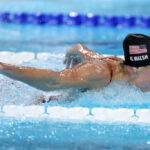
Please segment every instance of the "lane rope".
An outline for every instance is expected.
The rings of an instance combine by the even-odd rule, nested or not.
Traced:
[[[3,105],[3,108],[1,108],[0,115],[1,119],[2,117],[7,118],[7,117],[16,118],[21,118],[23,117],[24,119],[29,118],[36,118],[43,119],[41,118],[54,119],[59,119],[59,121],[63,121],[62,120],[69,122],[67,121],[80,121],[78,120],[85,121],[100,121],[115,122],[142,123],[150,123],[149,114],[150,116],[150,110],[148,109],[137,109],[135,115],[135,111],[134,109],[122,108],[113,109],[109,108],[105,108],[101,107],[95,108],[90,109],[86,107],[72,107],[68,108],[59,106],[51,106],[47,107],[46,113],[45,110],[45,106],[31,106]]]
[[[26,24],[45,25],[63,25],[86,26],[100,26],[119,27],[143,27],[150,28],[150,16],[140,16],[126,15],[122,16],[108,15],[99,15],[91,13],[85,14],[80,14],[75,12],[71,12],[68,14],[64,14],[60,13],[58,14],[54,13],[49,14],[41,13],[27,13],[25,12],[19,13],[1,12],[0,15],[0,23],[5,23],[22,24]]]

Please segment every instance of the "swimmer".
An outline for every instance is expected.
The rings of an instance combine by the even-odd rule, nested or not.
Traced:
[[[78,44],[72,47],[66,54],[64,63],[66,64],[66,69],[59,72],[54,71],[49,69],[40,69],[28,67],[18,66],[7,64],[0,62],[0,73],[15,80],[23,82],[31,86],[44,91],[49,91],[63,89],[79,89],[83,91],[103,88],[110,84],[111,82],[119,79],[127,81],[129,84],[134,85],[140,88],[144,91],[150,91],[150,37],[142,34],[129,34],[125,39],[123,43],[124,52],[125,60],[115,57],[105,57],[89,49],[82,44]]]

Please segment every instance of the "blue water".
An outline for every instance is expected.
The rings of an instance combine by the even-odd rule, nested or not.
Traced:
[[[150,9],[149,11],[149,7],[150,3],[149,0],[143,0],[141,3],[141,0],[131,0],[133,1],[125,0],[121,0],[123,1],[117,0],[88,0],[90,1],[85,0],[79,1],[81,0],[50,0],[52,1],[44,0],[23,0],[19,1],[13,0],[9,1],[11,0],[4,1],[6,0],[2,0],[1,2],[0,9],[2,11],[21,12],[19,11],[32,12],[37,12],[56,13],[68,13],[72,11],[74,11],[80,13],[88,13],[90,12],[98,14],[102,14],[107,15],[105,14],[112,15],[128,15],[126,14],[135,15],[149,15]]]
[[[55,120],[27,119],[0,118],[0,149],[5,150],[11,149],[16,150],[28,150],[32,149],[45,150],[51,149],[62,150],[71,150],[69,149],[78,150],[97,150],[101,149],[106,150],[146,150],[150,149],[150,124],[113,123],[99,122],[92,123],[90,122],[70,122]],[[46,52],[64,55],[67,50],[68,49],[77,42],[81,40],[86,45],[90,48],[100,53],[105,54],[122,55],[122,41],[125,34],[132,31],[140,32],[141,29],[126,29],[104,28],[94,28],[60,27],[53,27],[19,26],[9,25],[2,28],[1,32],[6,33],[3,40],[1,37],[1,50],[6,50],[15,52],[26,51],[30,51],[35,53],[42,52]],[[72,101],[68,101],[65,96],[60,100],[51,102],[49,106],[77,107],[79,106],[91,108],[95,107],[116,108],[131,108],[135,110],[141,108],[150,108],[149,98],[150,96],[150,92],[145,93],[141,92],[139,88],[129,86],[126,82],[118,81],[113,83],[101,90],[95,91],[89,91],[76,95]],[[27,105],[33,101],[36,96],[40,96],[43,92],[24,84],[10,79],[0,75],[0,103],[6,105],[10,104],[17,105]],[[21,64],[22,65],[43,68],[49,68],[58,71],[65,68],[63,62],[64,58],[63,56],[58,59],[57,56],[47,60],[35,60]],[[149,33],[148,29],[142,29],[142,33]]]
[[[69,26],[71,27],[65,26],[51,26],[21,25],[0,25],[0,50],[5,50],[17,52],[22,51],[43,52],[53,52],[58,53],[62,52],[65,53],[69,48],[77,43],[81,43],[84,44],[91,49],[92,49],[102,54],[106,54],[119,55],[123,54],[122,43],[123,40],[125,36],[129,33],[141,33],[145,34],[150,35],[150,30],[145,28],[120,28],[98,27],[81,27]]]
[[[1,150],[10,149],[21,150],[26,149],[31,150],[35,149],[42,150],[54,149],[59,150],[71,150],[69,149],[76,150],[114,150],[147,150],[150,148],[149,144],[150,130],[150,125],[121,124],[110,124],[102,122],[98,123],[82,122],[83,123],[76,122],[72,123],[68,123],[50,120],[49,121],[43,120],[24,120],[1,119],[0,122],[4,126],[0,127],[0,144]]]
[[[102,122],[95,123],[87,122],[60,122],[59,120],[29,119],[0,118],[0,150],[13,150],[34,149],[43,150],[47,149],[64,150],[76,149],[87,150],[150,150],[150,124],[144,124],[110,123]],[[145,28],[120,28],[98,27],[95,28],[91,27],[58,26],[14,25],[0,24],[0,51],[4,50],[14,52],[28,51],[36,53],[41,52],[46,52],[64,55],[67,50],[76,43],[81,43],[101,54],[123,55],[122,46],[122,42],[125,36],[129,33],[139,33],[150,34],[150,30]],[[150,14],[150,8],[149,10],[150,0],[134,0],[130,1],[110,0],[94,0],[90,1],[68,0],[52,0],[50,1],[42,0],[34,1],[36,0],[8,1],[0,1],[0,11],[20,12],[24,11],[29,12],[45,12],[68,13],[71,11],[75,11],[81,13],[86,13],[90,12],[98,14],[119,15],[124,15],[128,14],[137,16]],[[145,93],[141,92],[139,88],[129,86],[126,82],[118,81],[101,90],[95,91],[89,91],[76,95],[72,101],[68,101],[65,96],[59,101],[48,104],[51,106],[55,106],[74,107],[79,106],[91,108],[94,107],[121,108],[131,108],[135,109],[144,108],[150,108],[150,92]],[[43,92],[24,84],[10,79],[0,75],[0,104],[27,105],[34,100],[36,96],[40,96]],[[21,64],[23,65],[41,68],[49,68],[58,71],[65,68],[63,64],[64,57],[59,58],[55,57],[48,60],[34,60],[30,62]]]

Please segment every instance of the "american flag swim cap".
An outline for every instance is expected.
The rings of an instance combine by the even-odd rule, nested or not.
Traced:
[[[140,67],[150,65],[150,37],[146,35],[142,34],[128,34],[124,40],[123,43],[124,53],[125,59],[124,64],[135,67]]]

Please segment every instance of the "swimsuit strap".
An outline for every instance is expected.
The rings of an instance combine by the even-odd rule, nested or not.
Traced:
[[[112,65],[110,65],[110,70],[111,68],[110,73],[110,79],[109,83],[113,82],[112,81],[113,75],[114,72],[112,71],[114,71]]]
[[[120,58],[112,57],[104,57],[100,59],[103,60],[107,62],[108,65],[110,69],[110,79],[108,84],[112,82],[114,71],[112,64],[106,61],[106,60],[109,59],[115,61],[120,61],[121,59]]]

